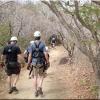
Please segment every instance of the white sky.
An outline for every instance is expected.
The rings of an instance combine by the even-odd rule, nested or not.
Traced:
[[[1,1],[18,1],[22,2],[27,1],[40,1],[38,0],[0,0]],[[84,2],[85,1],[89,1],[87,0],[79,0]],[[64,0],[67,1],[74,1],[72,0]],[[98,0],[98,1],[99,1],[100,0]]]
[[[41,1],[39,0],[0,0],[1,1],[6,1],[4,2],[9,1],[18,1],[22,3],[26,2],[27,1],[34,1],[32,2]],[[92,0],[79,0],[81,4],[85,4],[83,3],[88,1],[89,2]],[[64,0],[67,1],[75,1],[73,0]],[[96,0],[98,1],[100,0]]]
[[[29,1],[40,1],[38,0],[0,0],[1,1],[6,1],[4,2],[9,1],[18,1],[22,2]]]

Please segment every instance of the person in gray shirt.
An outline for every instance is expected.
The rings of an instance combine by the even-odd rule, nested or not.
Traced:
[[[30,48],[29,51],[28,63],[27,68],[29,69],[30,64],[32,64],[34,73],[34,77],[35,91],[35,95],[36,97],[40,95],[43,95],[42,87],[44,76],[44,69],[45,63],[48,64],[49,64],[49,60],[48,55],[46,51],[45,44],[41,39],[41,33],[38,31],[37,30],[34,34],[35,41],[34,42]]]

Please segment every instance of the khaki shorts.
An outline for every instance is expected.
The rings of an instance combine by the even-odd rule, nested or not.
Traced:
[[[36,75],[43,76],[44,74],[44,67],[39,68],[35,66],[33,66],[33,70],[34,76],[38,76]]]

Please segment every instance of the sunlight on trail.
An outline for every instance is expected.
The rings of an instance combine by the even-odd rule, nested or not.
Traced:
[[[84,76],[81,75],[86,73],[85,72],[88,70],[88,68],[83,68],[79,67],[75,68],[75,66],[70,66],[66,64],[63,64],[59,65],[60,59],[67,56],[67,53],[62,46],[59,46],[54,49],[50,49],[50,59],[51,67],[49,68],[47,73],[48,73],[47,77],[44,80],[43,88],[44,94],[44,98],[43,96],[42,99],[63,99],[80,98],[93,98],[93,96],[92,96],[87,88],[89,88],[90,83],[89,82],[86,89],[84,89],[84,86],[82,86],[79,84],[80,80],[79,76],[83,77],[84,80]],[[9,95],[6,91],[4,93],[0,94],[0,99],[31,99],[36,99],[34,96],[34,91],[33,84],[34,84],[32,79],[29,80],[28,77],[28,71],[25,69],[23,69],[20,76],[20,80],[18,84],[19,93],[17,94],[13,94]],[[85,71],[84,73],[82,72],[84,69]],[[39,96],[37,99],[41,99]],[[80,71],[80,69],[81,69],[83,70]],[[92,74],[91,75],[93,78]],[[82,89],[84,90],[79,90]],[[84,84],[86,84],[85,82]],[[75,92],[76,91],[78,92]]]

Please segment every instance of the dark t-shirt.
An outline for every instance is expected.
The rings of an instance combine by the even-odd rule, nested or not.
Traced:
[[[6,57],[6,62],[17,62],[18,58],[18,56],[17,58],[18,54],[21,54],[21,51],[19,47],[15,45],[7,45],[9,46],[5,46],[3,51],[3,55],[7,56]]]
[[[51,37],[51,42],[54,43],[56,42],[57,37],[54,33]]]

